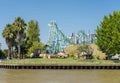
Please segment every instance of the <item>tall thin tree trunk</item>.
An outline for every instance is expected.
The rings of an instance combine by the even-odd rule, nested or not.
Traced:
[[[13,59],[13,47],[11,47],[11,59]]]
[[[20,46],[21,44],[20,43],[21,39],[20,32],[18,32],[17,34],[17,38],[18,46],[17,44],[18,48],[18,59],[21,59],[21,50]]]
[[[11,49],[12,48],[8,47],[8,57],[6,58],[11,59]]]
[[[20,41],[18,41],[18,59],[21,59],[21,50],[20,45]]]

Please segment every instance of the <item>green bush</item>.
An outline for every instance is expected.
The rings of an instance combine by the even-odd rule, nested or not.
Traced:
[[[40,49],[42,51],[44,48],[44,44],[40,42],[36,42],[38,41],[34,42],[33,43],[32,47],[29,48],[27,55],[27,57],[30,57],[30,54],[34,52],[35,50]]]
[[[0,51],[0,59],[2,59],[6,58],[5,54],[1,49]]]
[[[69,54],[70,57],[74,57],[75,56],[75,52],[71,51]]]
[[[80,45],[77,50],[79,54],[82,52],[84,52],[88,54],[91,54],[92,56],[93,50],[89,45]]]
[[[100,60],[100,56],[97,56],[96,59],[99,60]]]

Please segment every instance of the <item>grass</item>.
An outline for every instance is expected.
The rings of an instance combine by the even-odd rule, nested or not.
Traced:
[[[19,59],[8,60],[0,62],[0,64],[8,64],[23,65],[120,65],[120,61],[114,62],[116,61],[108,60],[103,60],[89,59],[75,59],[71,58],[63,59],[47,59],[36,58],[32,59],[25,59],[17,60]]]

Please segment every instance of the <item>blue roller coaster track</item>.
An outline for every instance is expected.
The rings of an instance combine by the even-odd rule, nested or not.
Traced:
[[[68,44],[72,44],[72,43],[63,33],[58,27],[55,21],[51,21],[48,25],[50,27],[49,38],[47,44],[48,45],[47,49],[49,53],[53,54],[57,53],[61,51],[64,51],[64,49]]]
[[[66,37],[63,32],[59,29],[55,21],[51,21],[48,25],[50,27],[49,38],[47,44],[47,49],[46,47],[47,52],[51,54],[55,54],[59,52],[64,51],[65,47],[70,44],[79,44],[83,43],[81,44],[89,43],[93,43],[95,40],[95,35],[93,34],[88,34],[90,35],[84,34],[86,33],[82,30],[81,30],[77,32],[79,33],[75,34],[70,35],[72,36]]]

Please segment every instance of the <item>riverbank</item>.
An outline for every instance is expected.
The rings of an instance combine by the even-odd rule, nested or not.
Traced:
[[[7,65],[12,64],[13,64],[17,65],[15,64],[19,65],[23,64],[28,65],[28,64],[35,65],[120,65],[120,61],[118,60],[104,60],[90,59],[82,59],[68,58],[64,59],[60,58],[53,58],[49,59],[45,58],[46,59],[40,58],[34,58],[32,59],[25,59],[17,60],[19,59],[6,60],[2,60],[0,63],[1,64],[9,64]]]
[[[71,58],[65,59],[42,59],[39,58],[35,59],[24,59],[20,60],[16,59],[10,60],[5,60],[1,62],[0,63],[0,68],[11,69],[120,69],[120,61],[104,60],[87,59],[75,59]]]
[[[20,65],[24,65],[22,64],[27,65],[120,65],[120,61],[118,60],[104,60],[90,59],[82,59],[68,58],[64,59],[60,58],[53,58],[49,59],[45,58],[46,59],[40,58],[35,58],[31,59],[25,59],[17,60],[19,59],[5,60],[1,61],[0,64],[5,64],[10,65],[8,64]]]

